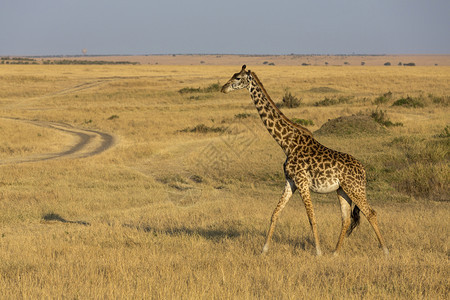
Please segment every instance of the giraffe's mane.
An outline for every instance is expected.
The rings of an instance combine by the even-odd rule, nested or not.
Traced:
[[[266,98],[273,108],[274,110],[278,112],[282,119],[286,121],[292,126],[298,129],[304,133],[312,136],[312,134],[308,129],[304,127],[294,123],[288,118],[283,114],[270,97],[263,85],[257,76],[252,70],[251,73],[253,77],[261,89]]]

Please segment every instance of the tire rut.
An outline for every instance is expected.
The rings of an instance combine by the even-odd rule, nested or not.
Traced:
[[[67,124],[61,123],[43,121],[29,120],[10,117],[0,117],[2,119],[12,120],[30,124],[41,127],[49,128],[55,130],[75,136],[78,140],[74,145],[68,145],[68,149],[60,152],[52,153],[37,154],[24,157],[20,157],[0,160],[0,165],[7,165],[24,163],[39,162],[64,158],[69,158],[73,159],[90,157],[101,153],[113,147],[115,143],[115,138],[114,136],[104,132],[93,130],[77,128]]]

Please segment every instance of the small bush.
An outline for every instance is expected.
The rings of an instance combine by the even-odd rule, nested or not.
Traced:
[[[111,115],[111,116],[106,119],[108,120],[112,120],[120,118],[118,117],[120,116],[113,114],[115,115]]]
[[[374,100],[374,104],[379,105],[384,104],[391,100],[392,98],[392,92],[388,92],[378,97]]]
[[[450,127],[448,124],[443,130],[442,132],[436,135],[435,136],[435,137],[440,138],[450,138]]]
[[[422,99],[414,98],[407,96],[406,98],[402,98],[395,101],[392,105],[393,106],[402,106],[410,108],[424,107],[425,105]]]
[[[403,66],[416,66],[414,62],[409,62],[411,63],[404,63]]]
[[[390,121],[386,112],[387,111],[379,110],[377,109],[371,113],[370,117],[380,124],[387,127],[396,126],[403,126],[403,124],[399,122],[394,123],[391,121]]]
[[[287,88],[285,91],[285,94],[282,99],[282,102],[277,103],[277,105],[280,109],[281,107],[294,108],[300,106],[302,100],[293,95],[292,94]]]
[[[304,119],[292,118],[291,120],[293,123],[305,126],[310,126],[314,125],[314,122],[313,121],[308,119]]]
[[[391,63],[390,62],[386,62],[385,64],[384,62],[384,66],[391,66]]]

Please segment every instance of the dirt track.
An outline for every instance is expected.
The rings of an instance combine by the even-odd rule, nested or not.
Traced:
[[[13,120],[38,126],[52,129],[75,136],[77,142],[72,145],[68,145],[68,149],[61,152],[54,153],[36,154],[31,156],[0,160],[0,165],[16,164],[30,162],[35,162],[51,160],[63,158],[83,158],[93,156],[101,153],[112,147],[115,142],[115,138],[111,135],[103,132],[92,130],[76,128],[67,124],[42,121],[35,121],[15,118],[7,117],[0,117],[3,119]]]

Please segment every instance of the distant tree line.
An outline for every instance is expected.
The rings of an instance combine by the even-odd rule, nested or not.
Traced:
[[[38,64],[38,62],[34,59],[30,58],[18,57],[11,57],[7,56],[5,57],[1,57],[0,59],[0,63],[3,64]]]
[[[44,59],[43,64],[67,65],[135,65],[139,64],[138,62],[120,61],[100,61],[80,60],[72,60],[64,59],[62,60],[53,60],[55,61],[49,60],[45,60]]]

